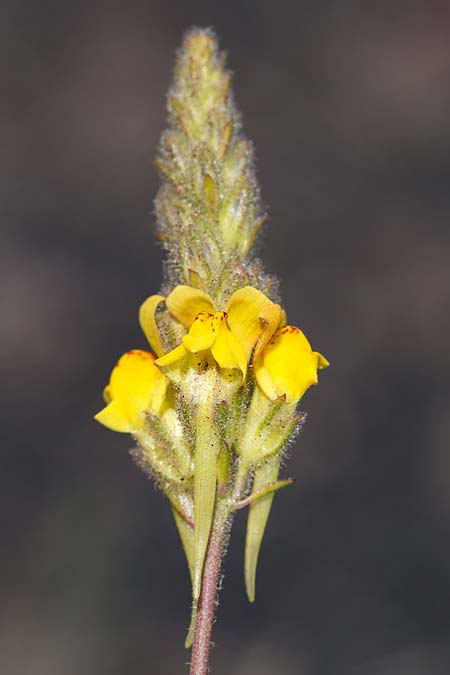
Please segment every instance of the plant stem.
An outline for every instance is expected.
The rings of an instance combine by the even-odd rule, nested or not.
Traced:
[[[195,628],[195,633],[190,666],[190,675],[207,675],[211,644],[212,627],[214,622],[221,565],[227,530],[227,512],[219,507],[214,519],[204,565],[201,592],[199,600]]]

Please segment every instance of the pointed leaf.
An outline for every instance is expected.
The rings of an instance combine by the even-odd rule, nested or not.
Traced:
[[[229,120],[225,126],[223,130],[222,136],[218,153],[220,159],[222,159],[226,153],[228,149],[232,137],[233,131],[233,121]]]
[[[188,565],[192,585],[194,581],[194,532],[192,528],[180,515],[174,507],[172,507],[173,514],[182,543]],[[195,602],[192,607],[190,622],[185,643],[185,648],[188,649],[192,646],[194,637],[194,632],[197,610],[197,606]]]
[[[202,277],[196,270],[190,269],[188,271],[189,280],[191,288],[192,287],[200,290],[205,291],[205,285],[204,281]]]
[[[189,135],[184,114],[183,106],[177,98],[171,96],[169,99],[170,106],[174,112],[178,122],[180,126],[183,130],[186,135]]]
[[[284,479],[286,480],[275,481],[268,483],[262,488],[258,491],[253,493],[248,497],[240,501],[236,502],[232,509],[234,511],[242,509],[254,503],[269,494],[274,493],[285,487],[292,485],[296,481],[293,479]]]
[[[250,505],[247,526],[244,569],[245,583],[247,594],[250,602],[254,602],[255,596],[255,586],[256,572],[259,554],[264,533],[269,516],[275,492],[271,492]],[[254,479],[253,488],[253,492],[257,492],[262,489],[268,483],[275,482],[278,476],[280,465],[280,456],[275,459],[262,465],[256,469]]]
[[[215,434],[212,419],[212,405],[210,400],[200,402],[197,417],[197,431],[195,457],[194,484],[194,548],[195,552],[193,593],[194,602],[199,599],[203,566],[209,539],[214,510],[216,491],[217,471],[218,440]]]
[[[191,581],[193,584],[194,574],[194,530],[182,517],[178,512],[176,508],[172,506],[172,510],[175,521],[180,537],[188,565]]]
[[[250,229],[246,236],[241,245],[242,254],[247,255],[261,228],[267,219],[267,214],[265,214],[259,218]]]
[[[217,212],[218,200],[217,187],[215,182],[213,178],[208,174],[206,174],[204,180],[204,191],[205,201],[211,216],[215,217]]]
[[[191,612],[190,623],[188,629],[187,634],[184,645],[186,649],[190,649],[193,645],[195,632],[195,627],[197,615],[197,604],[195,601],[192,606]]]

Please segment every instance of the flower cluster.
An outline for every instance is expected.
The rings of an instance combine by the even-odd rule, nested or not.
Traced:
[[[280,306],[272,302],[260,291],[248,286],[233,293],[225,311],[216,312],[212,301],[206,293],[190,287],[179,285],[165,299],[160,296],[151,296],[141,307],[141,325],[155,353],[161,352],[161,340],[155,316],[157,305],[163,300],[172,317],[188,331],[178,346],[157,358],[153,352],[133,350],[124,354],[113,369],[109,383],[104,392],[106,407],[96,415],[95,419],[115,431],[134,433],[145,428],[146,413],[160,415],[168,404],[167,391],[168,380],[164,373],[164,368],[178,362],[192,354],[198,354],[205,359],[209,353],[218,368],[225,371],[235,369],[241,371],[244,383],[249,365],[253,365],[254,382],[271,402],[283,398],[287,405],[297,404],[308,388],[318,383],[317,371],[327,367],[330,363],[319,353],[313,351],[306,337],[298,327],[285,325],[285,315]]]
[[[134,349],[121,357],[112,372],[110,381],[104,392],[106,407],[95,416],[97,420],[112,430],[133,434],[142,447],[141,461],[159,482],[184,522],[195,527],[197,538],[188,557],[194,584],[194,598],[199,595],[201,571],[211,525],[219,470],[220,447],[216,448],[206,463],[200,461],[201,449],[192,430],[192,420],[204,405],[210,413],[209,421],[218,416],[218,409],[223,406],[227,420],[213,425],[212,434],[216,439],[222,436],[228,452],[237,457],[248,472],[253,472],[257,492],[277,480],[282,449],[297,420],[294,413],[297,404],[307,389],[318,382],[317,371],[330,365],[321,354],[312,350],[308,340],[299,328],[287,325],[284,311],[257,289],[248,286],[233,292],[225,309],[217,312],[212,300],[204,291],[180,284],[166,298],[157,294],[145,300],[140,310],[141,325],[155,353]],[[254,598],[254,577],[263,532],[247,553],[246,568],[252,567],[252,573],[247,575],[247,589],[250,597]],[[179,343],[165,354],[162,346],[165,339],[158,325],[163,323],[163,313],[170,322],[174,335],[184,333]],[[264,477],[262,481],[258,467],[271,456],[275,461],[269,474],[266,463],[262,465]],[[240,433],[230,430],[238,421],[241,429]],[[243,393],[247,399],[247,405],[242,403]],[[199,484],[196,496],[195,476]],[[254,535],[255,524],[249,529]],[[186,407],[192,414],[186,416]]]
[[[96,415],[95,419],[115,431],[134,433],[145,428],[146,413],[161,415],[168,402],[167,392],[168,378],[163,374],[166,367],[188,358],[188,368],[191,361],[188,354],[198,354],[205,359],[208,353],[220,370],[240,370],[244,383],[249,365],[253,367],[253,377],[249,377],[271,402],[283,398],[287,405],[297,404],[308,388],[318,383],[317,371],[327,367],[330,363],[319,353],[313,351],[306,337],[298,327],[286,325],[284,313],[279,305],[270,301],[265,295],[253,287],[247,286],[233,293],[225,311],[216,312],[210,297],[202,291],[180,284],[165,298],[155,294],[142,304],[140,314],[142,327],[154,352],[132,350],[124,354],[113,369],[109,383],[104,392],[106,407]],[[180,344],[166,354],[161,354],[161,338],[156,319],[156,308],[163,301],[174,320],[187,330]]]

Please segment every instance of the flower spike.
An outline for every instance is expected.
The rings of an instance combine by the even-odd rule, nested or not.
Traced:
[[[132,435],[135,445],[131,453],[139,467],[155,481],[169,503],[184,550],[192,588],[192,610],[185,646],[192,649],[190,675],[206,675],[220,571],[235,511],[248,506],[244,570],[247,597],[253,603],[258,560],[275,493],[294,481],[278,479],[286,448],[306,418],[296,407],[309,387],[318,383],[317,371],[330,365],[323,355],[313,350],[301,329],[287,324],[286,314],[277,297],[278,281],[266,274],[251,248],[266,217],[261,205],[254,171],[252,145],[242,134],[240,118],[233,101],[230,73],[225,69],[225,59],[211,30],[195,29],[187,33],[177,59],[174,82],[168,97],[168,129],[162,136],[156,164],[160,172],[162,183],[156,199],[157,235],[167,254],[162,291],[147,298],[139,308],[139,322],[152,351],[137,349],[124,354],[113,369],[104,393],[106,405],[94,418],[112,430]]]

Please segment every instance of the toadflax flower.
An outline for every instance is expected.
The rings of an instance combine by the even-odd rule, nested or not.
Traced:
[[[221,566],[235,510],[248,508],[244,569],[247,596],[254,601],[258,556],[275,493],[293,481],[278,477],[286,446],[303,424],[304,415],[298,412],[298,404],[310,386],[318,383],[318,371],[330,365],[324,356],[314,350],[300,329],[288,324],[280,302],[276,280],[265,273],[251,249],[265,217],[260,204],[250,143],[243,137],[230,89],[230,77],[211,30],[190,30],[177,59],[174,83],[168,97],[169,129],[163,134],[157,164],[163,181],[156,199],[157,232],[167,254],[163,289],[143,302],[139,310],[139,322],[152,350],[136,349],[124,354],[113,369],[104,393],[106,404],[94,418],[114,431],[130,434],[134,438],[133,459],[155,481],[170,504],[186,556],[192,587],[192,613],[185,646],[192,647],[191,675],[207,675],[209,651]]]
[[[232,294],[225,311],[215,311],[213,302],[206,293],[188,286],[179,285],[175,288],[165,301],[170,314],[189,331],[183,338],[181,344],[167,354],[158,358],[157,365],[161,367],[172,364],[185,356],[186,352],[196,353],[208,349],[219,366],[226,369],[237,368],[241,370],[245,379],[249,360],[255,346],[258,353],[279,326],[281,318],[281,309],[279,305],[270,301],[263,293],[250,286],[237,290]]]
[[[329,362],[319,352],[313,352],[307,339],[300,329],[294,326],[285,326],[272,337],[262,353],[258,357],[255,364],[255,372],[256,382],[269,399],[274,400],[284,395],[287,403],[297,403],[311,385],[318,384],[317,371],[329,366]]]
[[[165,398],[167,386],[167,379],[155,364],[156,356],[150,352],[141,350],[132,350],[122,356],[112,371],[109,384],[104,388],[104,398],[107,404],[94,418],[107,427],[115,431],[129,433],[135,433],[145,427],[145,413],[150,410],[157,414],[161,411]]]

